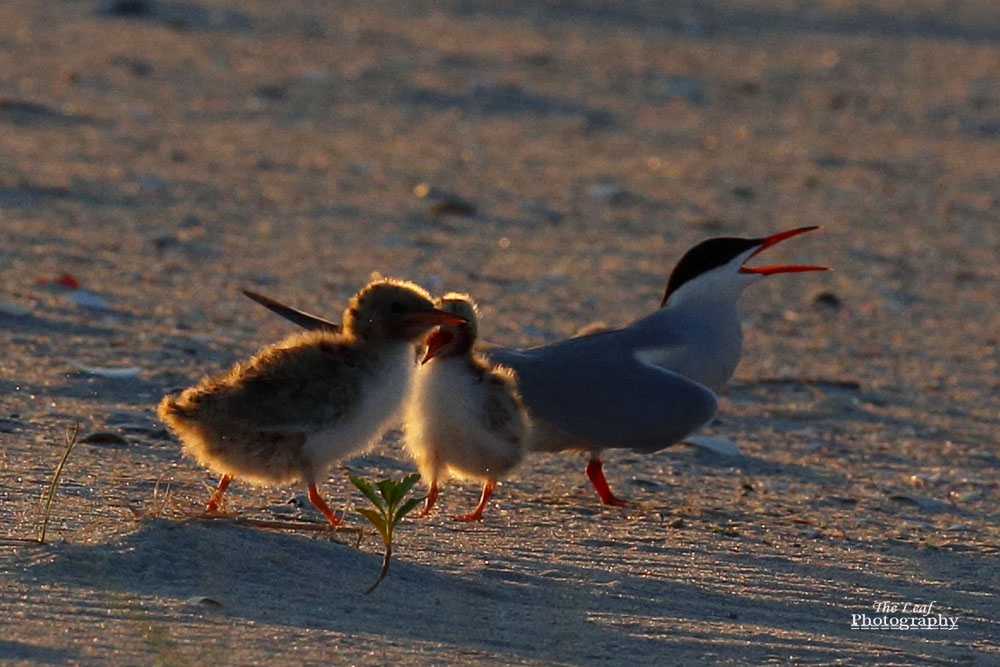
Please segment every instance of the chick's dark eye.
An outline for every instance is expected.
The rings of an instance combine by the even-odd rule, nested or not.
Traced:
[[[394,314],[401,314],[406,311],[406,307],[402,303],[398,302],[393,302],[390,306],[390,311]]]

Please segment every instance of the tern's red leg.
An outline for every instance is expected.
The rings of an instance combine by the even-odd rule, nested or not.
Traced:
[[[426,500],[424,509],[419,516],[427,516],[436,502],[438,495],[438,487],[435,479],[431,485]]]
[[[233,478],[233,475],[225,474],[221,478],[215,491],[205,506],[206,512],[216,512],[223,495]]]
[[[335,526],[339,525],[341,521],[330,509],[318,493],[315,484],[309,482],[308,487],[308,497],[312,504],[329,520],[331,524]]]
[[[495,486],[495,480],[489,480],[484,483],[480,500],[478,505],[472,512],[463,515],[453,516],[452,519],[456,521],[481,521],[484,510]]]
[[[586,474],[600,497],[603,504],[622,507],[630,505],[629,501],[619,498],[612,493],[603,473],[603,467],[601,459],[593,456],[586,467]]]

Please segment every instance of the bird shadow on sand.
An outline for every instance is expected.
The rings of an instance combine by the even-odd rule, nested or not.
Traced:
[[[797,658],[824,661],[870,655],[873,640],[900,658],[918,659],[927,655],[927,648],[895,638],[860,638],[849,629],[851,608],[870,605],[870,591],[900,591],[900,581],[838,566],[741,554],[728,565],[719,563],[719,552],[708,560],[717,566],[734,568],[744,586],[727,584],[702,565],[693,564],[692,577],[681,575],[692,553],[672,548],[628,556],[628,568],[622,554],[595,549],[591,561],[580,564],[579,553],[567,553],[565,560],[545,546],[517,550],[518,555],[494,554],[462,570],[441,569],[406,561],[404,543],[386,581],[369,597],[362,593],[376,576],[381,560],[380,555],[329,541],[261,531],[229,524],[179,523],[160,519],[144,521],[137,531],[99,545],[54,545],[24,573],[39,587],[57,586],[82,596],[106,596],[111,603],[82,605],[77,613],[94,615],[94,621],[106,621],[110,612],[131,620],[140,614],[166,638],[196,617],[212,616],[301,629],[334,631],[348,636],[378,633],[397,641],[432,642],[534,659],[579,662],[615,660],[629,654],[642,664],[673,650],[689,656],[710,654],[726,645],[742,647],[748,659],[794,654]],[[754,575],[786,582],[775,592],[754,583]],[[967,595],[957,592],[946,598],[956,607],[969,609]],[[758,641],[748,646],[744,624],[753,623]],[[673,559],[678,577],[662,576],[663,565]],[[652,577],[641,571],[645,561],[662,572]],[[800,640],[801,632],[816,633],[806,646]],[[916,595],[919,586],[906,582],[906,592]],[[852,582],[852,593],[843,593],[844,580]]]
[[[401,97],[404,103],[418,107],[424,107],[438,111],[456,108],[468,113],[488,116],[526,114],[539,116],[578,117],[584,119],[588,126],[595,129],[606,129],[615,125],[615,119],[611,113],[601,109],[593,109],[578,103],[533,93],[516,85],[478,85],[459,93],[436,90],[429,88],[414,88],[404,91]]]
[[[844,424],[849,433],[855,423],[882,427],[888,430],[896,428],[912,428],[915,436],[933,438],[945,435],[939,428],[931,423],[930,414],[922,405],[920,396],[915,392],[872,391],[850,386],[849,381],[840,386],[833,381],[778,379],[734,383],[727,392],[732,399],[748,404],[760,405],[758,409],[777,429],[789,431],[799,430],[814,423],[834,426],[837,433]],[[899,410],[905,410],[909,415],[924,414],[924,419],[896,416]],[[792,409],[785,407],[789,403],[799,403],[809,406]],[[747,421],[744,417],[727,417],[738,424]]]
[[[58,399],[81,399],[98,398],[105,403],[144,409],[149,409],[151,404],[163,393],[162,382],[135,377],[118,379],[89,375],[68,366],[65,382],[43,386],[0,380],[0,391],[9,390],[14,388],[23,393],[45,395]]]
[[[111,182],[77,179],[69,186],[53,186],[27,182],[10,185],[0,183],[0,209],[31,209],[55,202],[66,202],[80,204],[94,208],[109,207],[132,208],[140,203],[135,197],[125,194],[118,186]]]
[[[23,335],[28,334],[35,335],[54,334],[72,336],[106,337],[115,332],[112,328],[100,325],[95,325],[67,319],[53,319],[32,314],[26,314],[13,317],[3,317],[0,321],[0,330],[13,334]]]
[[[64,664],[81,660],[82,656],[78,652],[67,649],[57,649],[31,643],[30,641],[23,641],[0,639],[0,655],[5,662],[16,663],[23,661],[35,664]]]
[[[742,35],[773,32],[781,33],[828,34],[850,36],[866,35],[896,38],[902,37],[992,42],[1000,41],[1000,29],[984,11],[977,21],[965,20],[943,9],[939,12],[923,12],[913,17],[882,11],[865,3],[845,3],[845,9],[822,10],[810,3],[798,3],[789,8],[771,8],[759,3],[745,5],[725,1],[685,0],[681,2],[661,3],[565,2],[551,3],[473,3],[478,13],[491,13],[503,16],[528,16],[547,25],[565,23],[609,29],[638,28],[678,34],[688,38],[717,38],[723,35]],[[471,12],[470,6],[462,5],[462,12]]]

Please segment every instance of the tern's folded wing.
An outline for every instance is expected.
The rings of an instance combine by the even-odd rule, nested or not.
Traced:
[[[629,448],[643,452],[652,452],[676,443],[708,422],[718,408],[715,394],[703,385],[667,370],[646,364],[637,359],[631,346],[618,345],[612,337],[598,342],[576,339],[552,346],[528,351],[506,350],[490,350],[489,355],[494,361],[512,367],[517,374],[522,399],[534,418],[546,420],[563,432],[597,448]]]

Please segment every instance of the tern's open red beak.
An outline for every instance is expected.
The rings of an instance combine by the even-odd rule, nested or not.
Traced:
[[[425,356],[420,364],[425,364],[440,353],[443,348],[453,340],[454,336],[451,332],[446,329],[438,328],[427,339]]]
[[[743,266],[738,270],[742,273],[765,275],[771,275],[779,273],[789,273],[813,271],[827,271],[828,267],[805,265],[771,265],[773,266],[751,267]],[[808,226],[777,233],[762,239],[761,245],[748,257],[747,261],[762,251],[792,237],[811,231],[819,229],[819,226]]]

